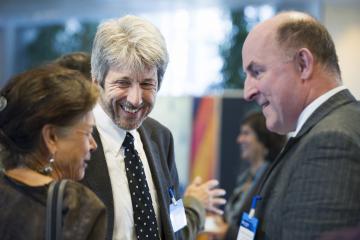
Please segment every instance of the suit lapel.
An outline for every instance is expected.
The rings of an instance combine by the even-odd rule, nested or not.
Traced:
[[[285,145],[279,154],[274,161],[273,161],[265,172],[260,181],[259,187],[257,191],[257,194],[261,196],[261,192],[266,182],[273,170],[280,162],[285,153],[297,142],[298,138],[290,137],[292,138],[289,138]]]
[[[92,153],[91,157],[91,161],[90,161],[83,181],[82,182],[86,185],[97,194],[97,195],[103,202],[107,208],[108,222],[107,237],[112,236],[114,220],[114,206],[112,192],[111,183],[107,165],[102,144],[98,130],[94,128],[93,136],[98,146],[96,150]]]
[[[167,197],[168,193],[168,183],[164,181],[166,178],[163,173],[162,168],[162,163],[159,154],[158,146],[157,142],[153,139],[152,134],[152,129],[146,129],[142,125],[138,130],[140,135],[149,165],[152,175],[153,180],[156,190],[158,199],[158,203],[160,211],[161,226],[162,234],[162,239],[172,239],[173,233],[171,224],[169,220],[168,206],[170,202],[169,198]]]

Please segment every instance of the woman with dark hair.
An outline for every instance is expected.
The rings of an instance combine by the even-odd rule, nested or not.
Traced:
[[[97,147],[92,135],[94,120],[91,112],[98,99],[99,89],[80,73],[57,66],[47,66],[28,71],[12,78],[0,92],[0,158],[4,167],[4,171],[0,173],[0,240],[44,239],[45,233],[47,191],[52,182],[63,179],[74,180],[67,182],[64,192],[62,212],[63,216],[62,234],[64,239],[104,239],[106,228],[106,217],[105,208],[101,201],[90,190],[78,183],[74,182],[83,178],[85,169],[90,158],[90,152]]]
[[[247,195],[256,185],[268,166],[269,162],[273,161],[281,150],[286,140],[286,137],[269,131],[266,127],[266,120],[262,113],[257,112],[247,116],[241,125],[239,134],[237,138],[237,142],[240,146],[241,152],[241,159],[249,163],[249,168],[242,173],[238,178],[236,186],[237,186],[232,193],[225,208],[224,218],[225,217],[227,223],[237,223],[240,214],[239,210],[242,209],[244,201]]]
[[[266,127],[265,118],[262,113],[252,113],[245,118],[241,125],[239,134],[236,140],[240,146],[241,152],[241,159],[249,163],[249,168],[244,171],[238,178],[236,187],[231,194],[225,207],[223,219],[217,217],[216,222],[218,226],[219,232],[215,234],[218,238],[223,239],[224,235],[226,235],[225,239],[236,239],[239,221],[243,211],[244,202],[247,197],[257,185],[259,180],[271,161],[273,161],[281,150],[286,140],[286,137],[269,131]]]

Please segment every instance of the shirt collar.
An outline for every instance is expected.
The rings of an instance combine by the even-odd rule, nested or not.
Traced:
[[[100,105],[101,104],[96,104],[96,105],[93,110],[94,115],[97,129],[99,132],[101,136],[103,136],[102,140],[103,140],[107,141],[108,145],[108,146],[112,146],[119,151],[125,139],[126,133],[127,131],[117,126]],[[135,135],[136,130],[131,130],[127,132],[130,132],[134,137]]]
[[[339,92],[347,88],[344,86],[337,86],[339,87],[334,88],[317,98],[307,106],[306,107],[301,113],[299,117],[297,122],[297,126],[295,131],[288,133],[289,137],[295,137],[299,132],[307,120],[315,111],[317,109],[325,102],[334,95]]]

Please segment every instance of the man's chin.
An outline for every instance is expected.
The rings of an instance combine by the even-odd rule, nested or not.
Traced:
[[[127,131],[135,130],[135,129],[139,128],[143,121],[144,120],[140,121],[132,122],[120,120],[119,122],[118,120],[116,125],[120,128]]]
[[[289,133],[283,129],[285,128],[277,122],[273,122],[273,123],[266,124],[267,128],[270,132],[276,133],[281,135]]]

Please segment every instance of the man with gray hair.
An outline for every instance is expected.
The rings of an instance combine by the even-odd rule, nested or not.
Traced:
[[[290,134],[291,137],[282,151],[266,172],[257,192],[262,197],[255,214],[259,219],[261,225],[256,239],[293,240],[307,240],[318,239],[322,232],[360,223],[360,127],[360,105],[347,89],[342,85],[340,70],[334,44],[328,31],[315,18],[300,12],[284,12],[256,26],[247,37],[242,51],[244,68],[247,75],[244,88],[245,99],[256,101],[262,108],[268,129],[281,134]]]
[[[177,231],[181,226],[182,217],[173,212],[172,213],[178,220],[170,219],[170,205],[175,208],[181,206],[180,202],[174,202],[180,198],[178,190],[178,176],[174,160],[173,139],[171,132],[157,121],[148,117],[154,105],[156,96],[161,84],[168,62],[168,54],[164,38],[156,27],[146,20],[133,16],[126,16],[119,19],[108,20],[99,26],[94,40],[91,61],[91,71],[93,80],[99,84],[101,91],[100,101],[94,110],[96,125],[94,136],[98,143],[98,149],[92,155],[92,160],[89,164],[84,183],[97,194],[107,207],[108,219],[107,239],[182,239],[193,239],[204,223],[205,208],[219,213],[218,204],[223,204],[224,200],[220,196],[224,194],[223,190],[214,187],[219,183],[215,180],[203,183],[198,179],[188,187],[184,201],[187,226],[181,231]]]

